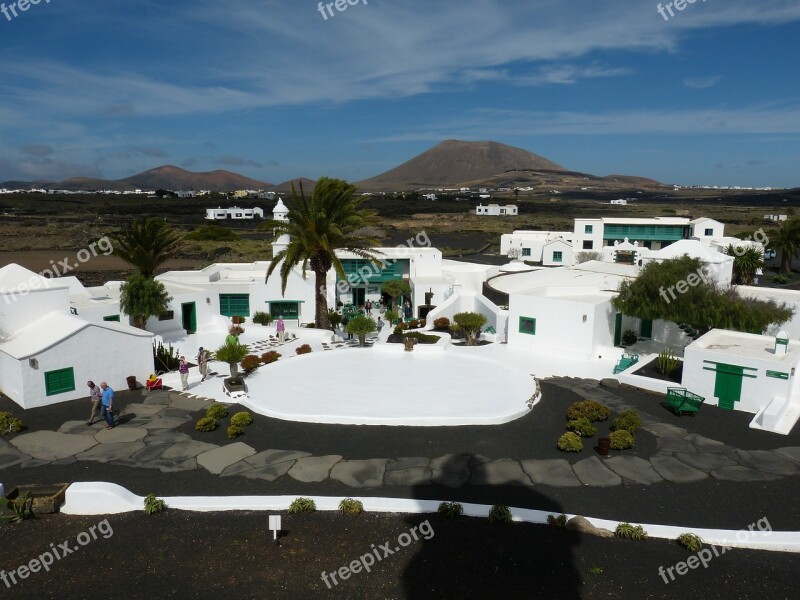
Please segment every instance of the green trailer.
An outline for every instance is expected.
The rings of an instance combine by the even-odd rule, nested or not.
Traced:
[[[704,401],[704,397],[698,395],[690,392],[684,388],[674,388],[668,388],[666,401],[668,406],[679,416],[684,413],[695,415]]]

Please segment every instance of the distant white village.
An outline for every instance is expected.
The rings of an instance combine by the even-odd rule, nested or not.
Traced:
[[[786,434],[800,417],[800,321],[800,310],[790,321],[760,336],[714,329],[701,337],[675,323],[633,318],[616,311],[611,303],[621,282],[634,280],[647,263],[689,255],[710,268],[720,286],[731,286],[733,258],[722,252],[729,245],[763,249],[762,242],[726,236],[724,224],[711,218],[654,217],[650,218],[575,218],[572,231],[513,231],[501,236],[501,252],[509,261],[499,267],[445,259],[423,231],[398,247],[378,248],[382,263],[379,269],[361,257],[341,251],[344,278],[331,269],[327,278],[327,303],[331,307],[378,305],[382,297],[381,284],[394,279],[409,283],[410,318],[424,319],[429,330],[435,319],[466,311],[481,313],[487,320],[481,337],[491,345],[478,349],[496,360],[519,365],[539,377],[566,371],[575,376],[612,377],[623,383],[663,393],[676,384],[635,375],[636,362],[623,362],[634,352],[641,363],[668,347],[684,358],[682,387],[706,398],[706,403],[754,414],[751,426]],[[145,331],[130,326],[131,319],[120,310],[120,280],[97,287],[85,287],[74,277],[47,279],[13,263],[0,269],[0,390],[24,408],[41,406],[85,396],[82,382],[101,371],[115,386],[132,374],[143,382],[153,370],[152,345],[156,340],[195,348],[214,335],[222,339],[235,316],[249,317],[260,310],[282,318],[302,340],[305,324],[313,323],[315,300],[313,278],[304,278],[299,268],[290,273],[284,292],[277,275],[264,282],[271,257],[252,263],[216,263],[196,271],[170,271],[157,276],[172,296],[167,314],[149,319]],[[749,298],[774,299],[800,309],[800,291],[738,286],[739,293]],[[264,217],[262,209],[207,209],[207,219]],[[288,209],[279,198],[271,214],[277,220],[286,220]],[[628,330],[636,333],[637,345],[623,348],[622,337]],[[273,243],[273,256],[289,244],[285,235]],[[342,333],[326,333],[332,340]]]

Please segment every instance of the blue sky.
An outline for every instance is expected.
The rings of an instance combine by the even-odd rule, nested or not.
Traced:
[[[494,140],[531,150],[574,170],[601,175],[616,173],[651,177],[669,183],[800,187],[800,3],[796,0],[697,0],[665,21],[652,0],[366,0],[324,19],[312,0],[49,0],[42,0],[9,19],[0,12],[0,179],[61,179],[71,176],[121,178],[166,163],[197,171],[228,169],[274,184],[296,176],[330,175],[356,181],[390,169],[444,139]]]

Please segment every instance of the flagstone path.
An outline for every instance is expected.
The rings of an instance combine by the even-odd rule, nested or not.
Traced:
[[[560,487],[677,484],[696,482],[709,478],[740,482],[767,481],[800,474],[800,447],[786,447],[774,450],[744,451],[665,422],[640,409],[641,428],[657,437],[657,452],[648,460],[635,456],[618,455],[607,459],[594,456],[571,461],[567,458],[515,460],[466,454],[452,454],[435,457],[419,456],[347,460],[341,455],[314,456],[299,449],[270,449],[259,452],[241,440],[219,445],[199,441],[173,430],[191,420],[213,401],[174,391],[162,390],[147,393],[142,403],[128,405],[120,416],[123,423],[112,430],[105,430],[102,420],[89,428],[83,421],[67,421],[56,431],[39,430],[15,436],[10,440],[0,439],[0,470],[15,465],[26,468],[50,464],[65,465],[83,461],[109,462],[133,467],[156,469],[166,473],[203,469],[212,474],[273,481],[283,477],[309,483],[335,480],[353,488],[438,484],[453,488],[485,485],[556,486]],[[610,388],[602,387],[597,381],[562,377],[548,381],[605,404],[617,412],[631,408]]]

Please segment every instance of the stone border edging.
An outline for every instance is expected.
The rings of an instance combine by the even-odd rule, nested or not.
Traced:
[[[682,527],[669,525],[641,524],[650,538],[675,539],[682,533],[695,533],[708,545],[800,553],[800,532],[752,532],[745,530],[738,531]],[[66,492],[66,500],[61,509],[61,513],[73,515],[94,515],[117,514],[143,510],[145,497],[137,496],[120,485],[104,482],[77,482],[70,485]],[[299,496],[218,496],[162,497],[169,508],[201,512],[243,510],[287,510],[291,501]],[[441,501],[431,500],[378,497],[358,497],[367,512],[435,513]],[[547,518],[552,512],[511,507],[515,522],[525,522],[535,524],[547,524]],[[308,496],[315,501],[318,510],[328,511],[338,510],[339,497],[321,496]],[[487,518],[490,505],[463,503],[464,516]],[[597,527],[614,531],[619,522],[591,517],[586,517],[591,524]],[[744,540],[740,540],[737,535],[743,531],[747,533]],[[569,519],[577,515],[565,513]]]

